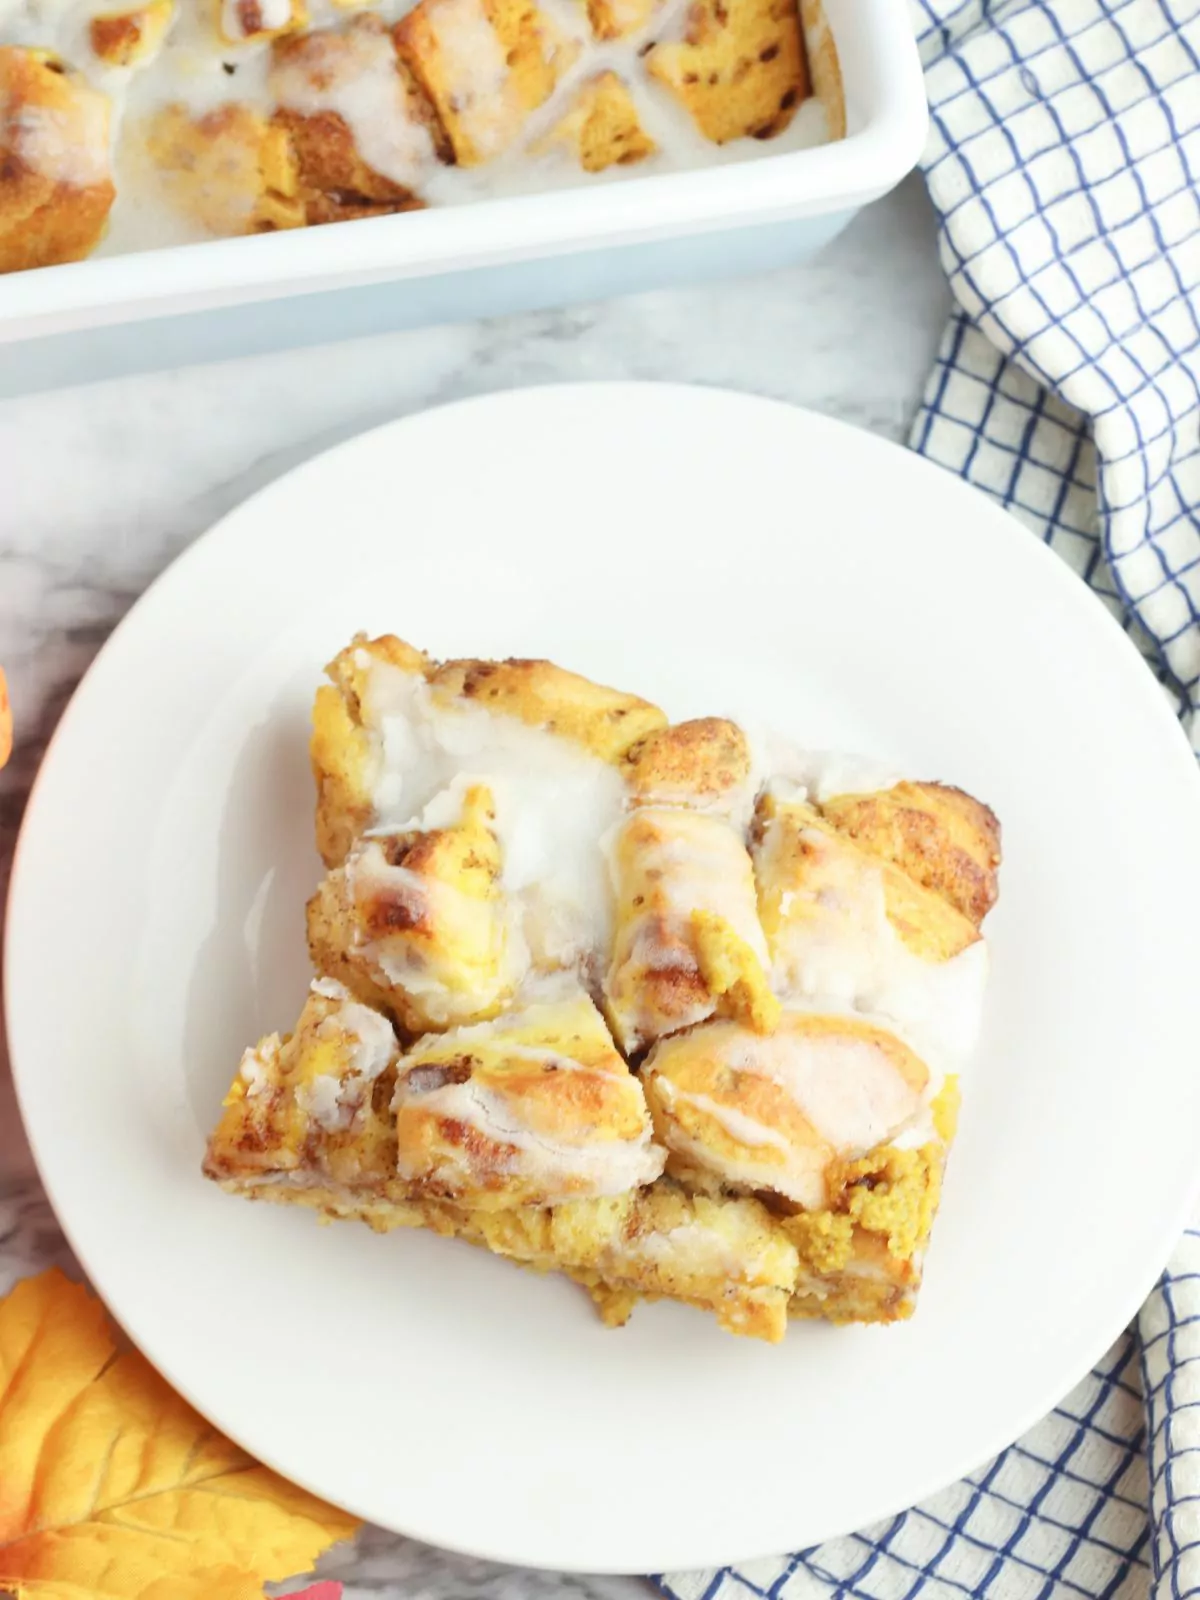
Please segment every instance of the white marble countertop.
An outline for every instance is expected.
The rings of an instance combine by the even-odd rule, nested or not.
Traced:
[[[147,584],[198,534],[257,487],[339,440],[396,416],[464,395],[541,382],[615,378],[668,379],[738,388],[804,404],[902,440],[932,361],[949,303],[934,251],[931,215],[918,182],[912,181],[868,211],[815,260],[769,276],[580,308],[407,333],[0,401],[0,661],[8,673],[17,722],[18,749],[0,779],[0,904],[19,819],[41,752],[68,695],[108,633]],[[368,1528],[354,1547],[321,1564],[324,1575],[344,1581],[348,1600],[467,1600],[564,1600],[569,1595],[632,1599],[647,1592],[641,1581],[524,1573],[453,1556]],[[0,1288],[66,1254],[37,1182],[16,1114],[0,1032]]]

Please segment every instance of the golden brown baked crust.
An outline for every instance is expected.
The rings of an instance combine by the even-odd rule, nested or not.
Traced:
[[[0,273],[81,260],[99,243],[115,194],[108,153],[109,100],[49,52],[15,47],[0,47]]]
[[[646,58],[650,73],[679,98],[704,136],[719,145],[742,136],[768,140],[783,131],[810,90],[797,0],[693,0],[683,41],[657,43]]]
[[[328,111],[305,115],[282,108],[273,114],[272,125],[286,134],[298,168],[299,193],[307,226],[420,209],[424,203],[414,191],[381,176],[362,161],[349,126],[339,114]]]
[[[416,1195],[480,1211],[551,1205],[571,1198],[619,1194],[656,1179],[663,1169],[663,1155],[651,1145],[649,1116],[641,1085],[616,1049],[593,1002],[575,987],[557,997],[537,1001],[491,1022],[424,1037],[405,1054],[399,1070],[394,1101],[398,1146],[397,1171]]]
[[[174,9],[173,0],[152,0],[146,5],[93,16],[89,24],[89,41],[96,56],[108,65],[125,68],[143,65],[156,53],[171,22]]]
[[[660,1037],[719,1015],[736,1017],[761,1030],[770,1029],[778,1013],[766,969],[766,950],[756,916],[753,867],[741,837],[722,819],[679,808],[644,806],[633,812],[617,832],[612,848],[617,923],[611,963],[604,985],[606,1011],[619,1043],[627,1053],[636,1053]]]
[[[830,913],[830,899],[869,875],[881,881],[885,914],[906,947],[932,963],[946,961],[972,945],[979,937],[977,925],[934,889],[925,887],[894,864],[891,855],[870,848],[874,841],[868,829],[842,831],[831,821],[839,802],[829,802],[819,810],[802,801],[788,800],[768,791],[758,802],[755,819],[755,852],[759,889],[759,915],[769,943],[776,953],[790,931],[825,919]],[[887,795],[869,798],[888,808]]]
[[[642,126],[633,100],[626,86],[615,72],[606,71],[582,84],[566,114],[537,147],[537,151],[562,146],[572,149],[583,171],[597,173],[615,165],[630,165],[656,153],[657,145]]]
[[[991,809],[959,789],[940,784],[901,782],[883,793],[836,796],[821,808],[830,823],[875,855],[892,862],[911,879],[943,897],[977,927],[996,902],[1000,854],[1000,826]]]
[[[395,1179],[395,1130],[390,1108],[399,1048],[389,1023],[328,982],[310,994],[292,1035],[270,1035],[246,1053],[224,1103],[222,1117],[209,1140],[204,1169],[210,1178],[251,1185],[300,1174],[306,1188],[325,1182],[403,1198],[403,1187]]]
[[[491,712],[511,715],[530,726],[539,727],[574,742],[603,761],[616,762],[624,756],[630,746],[650,730],[665,724],[666,718],[657,707],[637,697],[598,684],[543,660],[471,660],[446,661],[432,673],[430,681],[436,695],[478,703]]]
[[[363,1220],[378,1230],[414,1225],[471,1242],[539,1271],[556,1270],[585,1287],[606,1324],[620,1325],[638,1301],[669,1297],[711,1312],[727,1330],[777,1341],[792,1317],[888,1322],[912,1314],[957,1110],[957,1080],[931,1035],[910,1033],[900,1000],[977,997],[980,908],[994,900],[999,831],[988,808],[943,785],[901,783],[869,793],[828,794],[764,772],[738,725],[714,718],[669,727],[658,708],[540,661],[437,661],[393,636],[355,641],[335,659],[315,704],[313,744],[321,849],[334,866],[309,905],[310,948],[318,975],[292,1036],[270,1035],[245,1055],[206,1154],[205,1173],[231,1192]],[[538,765],[541,740],[602,777],[595,847],[612,867],[611,913],[591,927],[604,961],[581,954],[543,964],[525,939],[518,884],[507,876],[521,821],[495,801],[487,760],[509,808],[574,766]],[[403,798],[411,768],[421,823],[380,822],[377,797]]]
[[[456,823],[424,832],[404,832],[359,841],[343,864],[326,878],[308,906],[309,949],[315,970],[334,976],[371,1003],[385,1009],[401,1027],[412,1033],[493,1017],[512,997],[526,967],[498,883],[501,864],[490,791],[481,785],[467,791]]]
[[[747,736],[738,725],[724,718],[701,718],[655,730],[632,747],[626,755],[627,777],[636,804],[683,805],[729,817],[738,809],[751,775],[751,756]]]
[[[291,1039],[268,1039],[248,1056],[209,1145],[204,1172],[233,1194],[312,1208],[329,1217],[363,1220],[378,1231],[413,1225],[461,1238],[540,1271],[558,1270],[588,1289],[607,1324],[621,1325],[639,1300],[671,1298],[712,1313],[727,1331],[773,1341],[783,1338],[788,1318],[820,1316],[833,1321],[891,1321],[911,1315],[958,1100],[952,1081],[939,1097],[936,1133],[919,1149],[879,1148],[863,1159],[835,1161],[827,1168],[828,1201],[817,1210],[789,1210],[726,1191],[699,1192],[667,1175],[611,1195],[591,1195],[547,1205],[504,1203],[494,1178],[520,1192],[523,1178],[484,1144],[478,1147],[484,1184],[457,1203],[427,1192],[427,1184],[400,1175],[393,1105],[398,1063],[392,1061],[372,1079],[350,1069],[361,1040],[338,1021],[346,1002],[314,994]],[[414,1051],[412,1072],[467,1053],[432,1042],[424,1061]],[[553,1126],[578,1126],[581,1106],[553,1107]],[[406,1126],[405,1141],[419,1162],[430,1146]],[[457,1146],[439,1132],[430,1142],[434,1154]],[[477,1039],[470,1044],[475,1056],[499,1053]],[[312,1088],[333,1079],[337,1096]],[[324,1106],[324,1121],[313,1120],[314,1099]],[[581,1029],[549,1030],[556,1039]]]

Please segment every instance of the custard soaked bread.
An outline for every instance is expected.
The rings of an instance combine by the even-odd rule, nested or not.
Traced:
[[[335,659],[316,698],[311,753],[317,788],[317,841],[329,871],[309,905],[309,944],[317,977],[293,1033],[268,1036],[246,1052],[208,1147],[204,1171],[229,1191],[388,1228],[418,1225],[580,1282],[610,1325],[624,1321],[639,1300],[671,1298],[711,1312],[727,1330],[777,1341],[790,1317],[887,1322],[912,1313],[956,1118],[959,1074],[973,1049],[987,964],[981,923],[996,899],[1000,828],[986,806],[945,785],[896,780],[750,739],[737,723],[714,717],[673,725],[654,704],[540,661],[436,661],[401,639],[356,640]]]
[[[226,104],[195,118],[178,102],[160,108],[142,127],[143,155],[154,167],[159,195],[211,235],[230,236],[303,226],[306,212],[299,191],[299,174],[287,131],[272,126],[260,114],[241,104]]]
[[[640,122],[637,107],[627,87],[615,73],[607,70],[582,85],[564,117],[554,126],[541,148],[563,145],[575,151],[580,166],[588,173],[603,171],[614,165],[629,165],[643,160],[655,153],[657,146]]]
[[[657,43],[648,54],[648,70],[683,102],[704,137],[717,144],[744,137],[769,140],[785,129],[810,91],[799,14],[791,0],[693,0],[683,41]]]
[[[430,103],[399,56],[393,34],[378,17],[370,14],[354,16],[345,27],[321,29],[277,39],[271,50],[267,88],[276,105],[272,124],[286,134],[297,171],[297,186],[308,224],[415,209],[422,204],[416,191],[431,162],[448,152],[448,143]],[[377,108],[369,128],[354,129],[353,106],[366,96]]]

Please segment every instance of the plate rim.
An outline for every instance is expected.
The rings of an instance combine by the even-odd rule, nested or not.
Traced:
[[[916,471],[955,483],[982,511],[977,523],[965,518],[961,537],[979,538],[978,525],[994,527],[996,539],[1040,554],[1030,557],[1058,588],[1061,599],[1123,658],[1122,677],[1139,681],[1147,715],[1161,724],[1183,784],[1190,786],[1200,821],[1200,765],[1154,674],[1119,621],[1059,555],[983,491],[901,443],[857,425],[787,401],[722,386],[668,381],[614,379],[593,381],[536,383],[475,394],[406,412],[314,452],[255,489],[203,530],[155,576],[117,623],[75,686],[47,743],[30,788],[13,854],[5,909],[3,967],[0,974],[14,1090],[37,1173],[64,1236],[109,1314],[183,1399],[239,1444],[239,1432],[214,1416],[173,1373],[169,1352],[146,1348],[107,1297],[103,1272],[96,1272],[79,1247],[73,1223],[62,1208],[30,1115],[13,1020],[18,939],[11,937],[22,920],[29,841],[38,826],[39,798],[94,688],[98,668],[121,654],[145,611],[157,604],[162,592],[185,580],[190,563],[213,559],[245,513],[286,483],[376,439],[433,415],[544,401],[547,394],[573,397],[581,391],[653,391],[668,403],[675,395],[787,412],[803,427],[851,435]],[[1135,1318],[1200,1198],[1200,1166],[1190,1175],[1157,1235],[1162,1243],[1134,1288],[1119,1298],[1122,1306],[1093,1338],[1078,1340],[1092,1352],[1065,1383],[1048,1381],[1022,1409],[1019,1420],[951,1473],[927,1471],[917,1487],[900,1498],[891,1495],[859,1521],[860,1527],[898,1515],[970,1473],[1004,1449],[1048,1413],[1097,1362]],[[440,1532],[435,1547],[472,1558],[568,1573],[644,1576],[627,1565],[572,1564],[557,1558],[550,1567],[492,1541],[467,1538],[448,1543]],[[775,1547],[731,1555],[715,1553],[656,1563],[653,1573],[731,1566],[782,1553]],[[255,1445],[246,1447],[257,1460],[321,1498],[361,1516],[308,1474],[298,1474]],[[375,1525],[430,1544],[430,1535],[390,1518]],[[805,1545],[818,1545],[856,1530],[835,1527]]]

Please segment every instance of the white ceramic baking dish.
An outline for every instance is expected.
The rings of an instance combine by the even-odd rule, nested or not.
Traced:
[[[858,209],[889,191],[917,163],[927,122],[922,76],[907,7],[901,0],[823,0],[840,63],[847,131],[837,142],[733,164],[409,213],[347,224],[200,243],[0,276],[0,395],[116,374],[400,328],[600,298],[656,286],[770,268],[798,260],[838,233]]]

